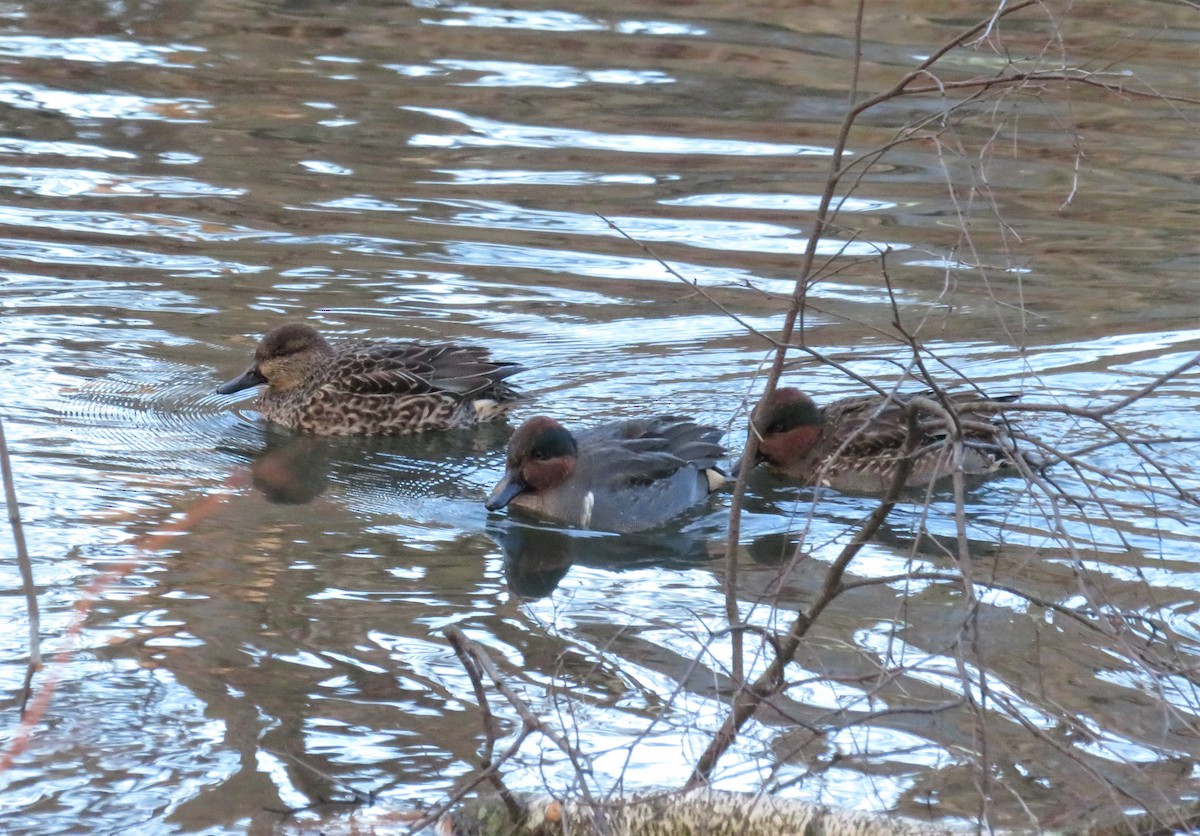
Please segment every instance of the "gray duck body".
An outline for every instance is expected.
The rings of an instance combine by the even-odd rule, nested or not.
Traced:
[[[725,480],[716,463],[726,453],[718,442],[722,431],[678,416],[659,416],[604,424],[571,434],[550,418],[532,418],[519,428],[511,440],[505,474],[486,503],[490,511],[509,505],[533,516],[576,527],[624,533],[659,527],[704,500]]]

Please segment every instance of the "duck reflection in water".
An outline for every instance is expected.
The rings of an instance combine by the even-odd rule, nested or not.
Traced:
[[[491,424],[468,430],[453,430],[425,436],[380,436],[369,438],[324,437],[300,433],[267,424],[251,438],[233,439],[221,448],[241,460],[252,460],[249,467],[254,487],[272,504],[300,505],[314,501],[334,484],[355,495],[372,497],[427,498],[473,500],[476,495],[469,478],[489,454],[504,444],[509,431],[503,424]]]
[[[486,531],[500,546],[504,555],[505,578],[510,591],[519,597],[532,600],[551,594],[574,564],[614,571],[651,568],[695,568],[707,564],[723,552],[723,543],[711,539],[698,531],[692,532],[671,529],[620,535],[553,527],[548,524],[529,523],[509,518],[489,520]]]
[[[272,504],[306,504],[320,496],[328,488],[331,458],[328,439],[316,437],[288,435],[268,432],[266,449],[253,461],[250,469],[254,487]]]

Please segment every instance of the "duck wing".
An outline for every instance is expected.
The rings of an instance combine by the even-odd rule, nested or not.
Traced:
[[[409,396],[432,394],[448,394],[463,398],[487,392],[496,387],[506,378],[522,370],[518,364],[493,362],[484,348],[449,344],[435,345],[416,343],[368,343],[353,344],[340,351],[330,365],[324,386],[341,392],[364,395]]]
[[[636,419],[605,425],[580,432],[577,437],[578,444],[597,462],[597,469],[603,481],[610,486],[647,485],[666,479],[684,467],[693,466],[697,471],[715,467],[718,461],[727,454],[718,441],[722,433],[718,428],[696,424],[689,418],[678,416],[657,416],[649,419]]]
[[[915,397],[934,399],[932,390],[910,394],[898,394],[888,397],[874,395],[845,399],[829,404],[824,411],[825,426],[834,430],[829,436],[839,447],[845,442],[845,455],[852,457],[869,457],[873,454],[896,450],[904,444],[908,431],[905,413],[908,403]],[[942,442],[950,433],[948,422],[941,413],[918,408],[916,417],[917,427],[921,434],[917,449]],[[994,413],[975,411],[959,412],[960,419],[995,425],[998,434],[1001,430],[1001,417]],[[989,398],[974,391],[952,394],[948,399],[955,407]],[[969,430],[965,433],[967,440],[991,440],[978,430]],[[1018,399],[1019,395],[1005,395],[991,400],[1010,403]]]
[[[882,451],[894,450],[903,444],[907,434],[905,411],[907,399],[899,400],[872,395],[841,399],[823,407],[822,415],[825,428],[823,436],[831,451],[841,449],[843,456],[854,458],[868,458]]]

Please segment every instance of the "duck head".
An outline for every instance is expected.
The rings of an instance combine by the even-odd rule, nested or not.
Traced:
[[[230,394],[265,383],[275,390],[284,391],[297,387],[305,381],[309,369],[321,359],[333,353],[332,348],[316,330],[306,324],[294,323],[275,328],[264,336],[256,349],[254,363],[241,375],[223,384],[216,389],[217,394]]]
[[[487,510],[494,511],[504,507],[521,494],[549,491],[565,482],[574,471],[577,461],[577,448],[575,440],[563,426],[549,417],[539,416],[530,419],[519,427],[509,442],[505,474],[492,491],[485,503]]]
[[[751,423],[759,438],[757,460],[775,467],[784,468],[804,455],[820,440],[823,420],[820,410],[809,396],[791,386],[777,389],[761,400],[751,414]]]

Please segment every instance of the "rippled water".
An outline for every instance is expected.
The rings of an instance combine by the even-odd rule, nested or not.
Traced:
[[[276,810],[318,804],[311,819],[339,815],[318,801],[358,789],[386,809],[437,804],[474,774],[485,732],[470,682],[442,633],[455,624],[482,645],[537,713],[564,725],[604,788],[678,787],[728,708],[729,649],[722,554],[728,498],[689,518],[683,534],[633,539],[563,533],[488,515],[480,501],[501,470],[506,427],[417,438],[316,441],[265,428],[247,400],[214,396],[213,386],[243,369],[259,334],[292,318],[336,334],[465,340],[529,368],[515,380],[531,397],[516,418],[549,411],[574,424],[669,409],[725,426],[737,447],[768,345],[746,329],[779,330],[848,97],[851,9],[791,3],[587,4],[535,10],[442,2],[227,2],[13,3],[0,6],[0,365],[0,404],[40,591],[46,652],[68,647],[49,708],[28,747],[0,777],[5,827],[13,832],[264,832],[282,820]],[[1097,502],[1051,508],[1020,479],[997,479],[967,493],[965,541],[974,578],[998,583],[971,608],[953,575],[956,527],[949,490],[906,499],[851,567],[851,581],[907,576],[848,592],[824,613],[802,648],[785,696],[747,727],[716,773],[717,784],[919,817],[1049,827],[1146,808],[1160,812],[1195,799],[1200,577],[1194,507],[1110,479]],[[942,363],[938,375],[1075,408],[1115,402],[1199,351],[1195,105],[1079,88],[988,97],[955,124],[891,151],[851,195],[818,252],[833,270],[810,294],[804,344],[890,385],[909,355],[896,341],[890,298]],[[818,593],[827,565],[875,503],[756,479],[747,498],[737,601],[750,624],[781,629]],[[1091,12],[1040,7],[1001,28],[1015,58],[1038,52],[1056,30],[1063,53],[1129,87],[1195,93],[1195,14],[1160,3]],[[968,4],[867,8],[862,89],[881,90],[988,9]],[[0,606],[0,743],[12,744],[26,656],[24,604],[7,534]],[[1119,413],[1131,437],[1190,437],[1199,385],[1192,371]],[[504,772],[511,788],[570,790],[576,773],[561,751],[533,736]],[[940,105],[933,93],[873,111],[849,139],[854,160]],[[1109,436],[1092,422],[1031,414],[1021,423],[1046,441],[1080,448]],[[801,359],[786,377],[824,398],[862,391],[836,368]],[[1127,447],[1111,446],[1088,461],[1166,487]],[[1004,60],[988,46],[949,55],[946,73],[999,72]],[[1196,489],[1194,443],[1152,448],[1183,485]],[[91,580],[115,569],[74,644],[62,635]],[[496,700],[506,747],[520,729],[516,715]],[[872,259],[885,248],[892,295]],[[781,576],[798,542],[804,558]]]

